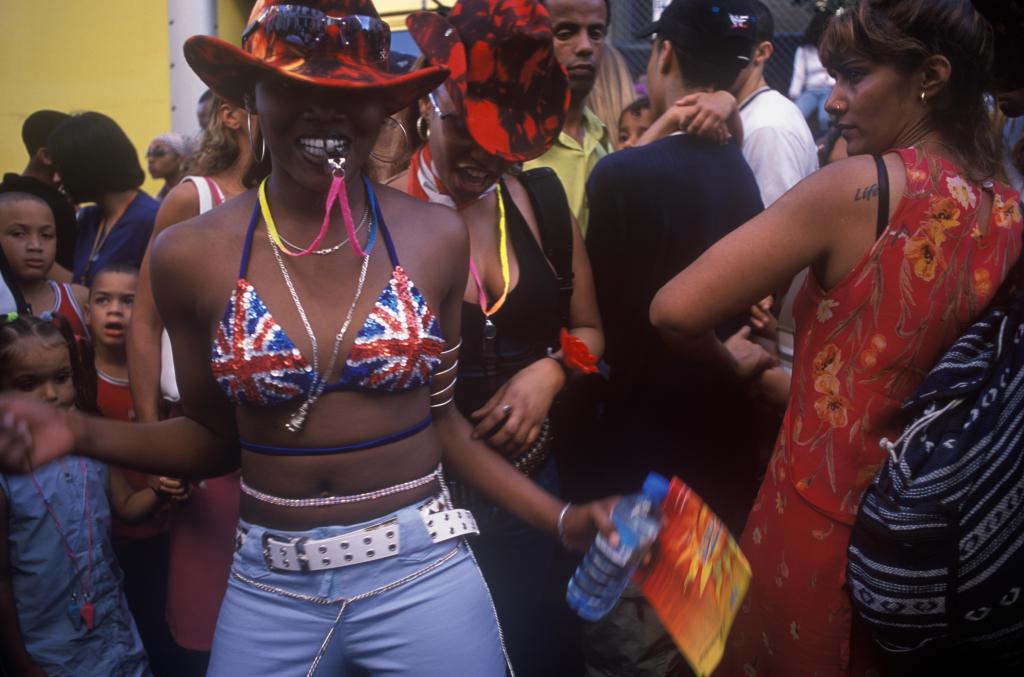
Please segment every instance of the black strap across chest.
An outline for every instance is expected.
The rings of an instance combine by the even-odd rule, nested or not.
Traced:
[[[528,193],[537,220],[543,252],[555,271],[559,284],[558,312],[561,326],[568,328],[570,324],[570,304],[574,286],[574,277],[572,265],[573,253],[573,239],[571,213],[566,195],[561,182],[554,170],[548,167],[541,167],[522,173],[518,178]]]

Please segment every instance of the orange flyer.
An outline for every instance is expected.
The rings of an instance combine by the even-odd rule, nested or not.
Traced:
[[[666,520],[656,542],[656,557],[651,567],[638,574],[644,595],[654,608],[665,628],[698,676],[709,675],[718,665],[723,655],[729,631],[749,585],[751,569],[738,544],[725,526],[697,494],[678,478],[673,478],[668,496],[662,506]]]

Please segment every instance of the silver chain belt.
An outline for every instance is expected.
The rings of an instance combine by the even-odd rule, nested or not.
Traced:
[[[246,484],[243,477],[240,482],[241,491],[245,494],[262,502],[281,507],[301,508],[312,507],[323,507],[355,503],[372,500],[400,493],[421,487],[441,478],[441,466],[439,465],[432,473],[420,478],[381,489],[347,496],[331,496],[301,499],[277,497],[257,490]]]

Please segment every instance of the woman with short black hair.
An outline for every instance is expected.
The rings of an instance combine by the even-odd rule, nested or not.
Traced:
[[[78,234],[73,263],[73,281],[88,286],[95,272],[111,264],[140,266],[160,203],[139,189],[145,178],[136,150],[127,136],[114,120],[96,111],[73,115],[50,134],[47,144],[64,187],[75,203],[95,202],[78,214]]]

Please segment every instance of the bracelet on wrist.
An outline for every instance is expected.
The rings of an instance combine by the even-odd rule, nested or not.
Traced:
[[[566,540],[565,529],[565,518],[569,510],[572,506],[572,502],[568,502],[562,507],[557,520],[557,532],[562,545],[568,549],[569,545]]]
[[[598,372],[597,363],[597,357],[593,355],[584,341],[569,333],[567,329],[563,328],[560,331],[560,345],[558,350],[548,347],[546,356],[559,362],[567,372],[576,371],[585,374]]]

